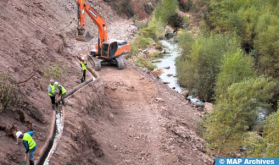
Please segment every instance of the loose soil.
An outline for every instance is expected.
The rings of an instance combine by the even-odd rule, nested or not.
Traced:
[[[129,164],[133,165],[140,164],[160,165],[175,164],[191,164],[196,165],[207,164],[211,164],[211,160],[205,153],[204,141],[195,134],[195,123],[200,120],[200,115],[182,96],[162,83],[157,79],[126,61],[128,67],[123,70],[119,70],[115,67],[105,66],[99,73],[104,82],[99,88],[90,90],[86,88],[79,94],[68,100],[70,103],[65,112],[65,125],[64,132],[56,152],[52,158],[51,164],[83,164],[115,164],[120,165]],[[87,95],[91,95],[91,98],[81,95]]]

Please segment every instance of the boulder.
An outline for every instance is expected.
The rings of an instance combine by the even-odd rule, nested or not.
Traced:
[[[186,98],[188,96],[189,92],[188,90],[184,90],[184,91],[180,93]]]
[[[165,69],[170,69],[170,66],[166,66],[166,67],[163,68]]]

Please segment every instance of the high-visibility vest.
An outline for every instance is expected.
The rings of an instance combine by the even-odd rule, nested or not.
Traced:
[[[23,140],[27,141],[29,146],[29,150],[33,149],[36,145],[35,141],[33,140],[32,136],[29,135],[31,134],[25,133],[23,137]]]
[[[65,88],[61,85],[58,85],[61,87],[62,91],[62,95],[66,93],[67,92]],[[59,88],[58,87],[58,89],[59,89]]]
[[[48,94],[49,94],[49,96],[52,96],[53,94],[55,94],[55,86],[50,84],[49,87],[51,87],[51,91],[52,91],[52,93],[49,92]],[[54,93],[52,94],[52,93]]]
[[[86,70],[87,68],[85,64],[86,64],[86,62],[82,63],[84,62],[80,62],[82,69],[82,70]]]

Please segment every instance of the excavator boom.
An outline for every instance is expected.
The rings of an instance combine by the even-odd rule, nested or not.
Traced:
[[[99,31],[99,36],[101,44],[102,45],[104,41],[108,40],[107,33],[107,26],[105,21],[96,10],[93,9],[90,5],[86,4],[85,5],[85,0],[77,0],[78,10],[78,34],[76,35],[76,39],[80,41],[84,41],[86,42],[92,39],[93,38],[88,31],[85,30],[85,11],[88,15],[94,22],[97,26]]]

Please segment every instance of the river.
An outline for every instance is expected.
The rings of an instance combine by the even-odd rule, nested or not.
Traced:
[[[160,41],[162,44],[165,51],[165,54],[159,58],[158,57],[158,62],[154,62],[154,63],[157,67],[158,68],[171,67],[168,69],[164,69],[164,73],[160,76],[161,81],[165,82],[169,82],[168,86],[171,88],[175,87],[174,91],[175,90],[179,93],[183,91],[183,88],[179,85],[177,77],[174,75],[176,75],[176,69],[175,60],[180,54],[180,52],[177,43],[175,43],[173,39],[168,39],[170,40],[162,40]],[[167,76],[167,74],[171,74],[175,76],[168,76]]]
[[[168,69],[164,69],[164,73],[160,76],[161,81],[164,82],[169,82],[168,86],[171,88],[173,88],[179,93],[181,93],[184,89],[180,86],[178,82],[178,78],[176,76],[176,66],[175,61],[178,56],[180,56],[181,51],[178,45],[174,40],[173,38],[171,39],[164,39],[159,41],[163,44],[162,45],[164,50],[165,50],[165,54],[156,60],[159,62],[154,62],[154,64],[158,67],[156,68],[160,68],[171,67]],[[186,98],[193,104],[200,106],[204,106],[204,103],[197,98],[194,97],[190,95]],[[174,76],[168,76],[168,74],[172,74]]]

